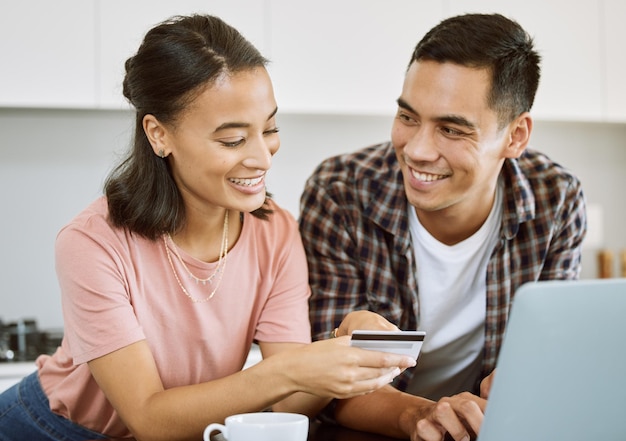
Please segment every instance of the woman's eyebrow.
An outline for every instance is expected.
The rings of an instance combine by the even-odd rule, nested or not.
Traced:
[[[250,123],[242,122],[226,122],[217,127],[214,132],[216,132],[227,129],[236,128],[246,128],[250,126]],[[277,106],[269,115],[267,118],[268,121],[273,118],[276,114],[278,110]]]

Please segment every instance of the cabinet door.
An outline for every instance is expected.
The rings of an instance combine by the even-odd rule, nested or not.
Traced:
[[[155,25],[174,15],[185,15],[193,13],[202,13],[216,15],[236,28],[266,56],[267,50],[265,40],[266,3],[262,1],[238,0],[179,0],[175,2],[156,2],[152,0],[108,0],[100,2],[99,12],[100,48],[98,63],[100,72],[98,101],[103,108],[129,108],[122,92],[122,85],[125,73],[124,66],[125,61],[136,52],[145,33]]]
[[[93,0],[73,0],[39,1],[26,0],[22,1],[3,1],[0,5],[0,106],[11,107],[51,107],[82,108],[95,106],[96,77],[95,68],[95,4]]]
[[[414,47],[425,32],[442,18],[441,2],[417,2],[413,0],[396,0],[389,2],[353,0],[318,0],[314,2],[295,2],[291,0],[271,0],[270,5],[271,54],[272,62],[270,71],[273,79],[280,111],[303,113],[394,114],[396,106],[395,101],[400,94],[405,72]]]
[[[554,120],[579,120],[600,121],[603,117],[604,78],[600,26],[600,9],[598,0],[582,0],[574,2],[567,0],[529,0],[522,2],[503,2],[496,0],[450,0],[450,15],[468,12],[497,12],[514,19],[524,27],[535,40],[535,44],[542,57],[542,73],[539,88],[533,109],[533,113],[536,118]]]
[[[604,55],[607,65],[606,73],[607,77],[607,84],[606,88],[607,96],[606,120],[610,121],[626,123],[626,117],[626,66],[626,28],[623,23],[626,16],[626,2],[623,0],[605,0],[604,9],[605,23],[604,46],[605,50]]]

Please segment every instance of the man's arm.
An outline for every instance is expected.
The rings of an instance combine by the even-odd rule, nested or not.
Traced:
[[[413,441],[440,441],[447,432],[456,441],[467,441],[478,433],[482,422],[486,404],[486,400],[466,392],[452,397],[447,397],[435,402],[399,391],[391,386],[387,386],[369,394],[338,401],[335,410],[335,417],[338,423],[349,428],[405,439],[409,437]]]
[[[360,273],[357,257],[355,240],[351,235],[356,229],[346,212],[349,202],[341,199],[345,196],[337,193],[330,195],[326,184],[321,182],[319,177],[315,174],[308,180],[301,199],[301,210],[299,220],[301,237],[306,251],[309,273],[309,282],[311,287],[310,314],[312,329],[312,340],[318,340],[328,338],[334,330],[351,311],[368,309],[365,284]]]

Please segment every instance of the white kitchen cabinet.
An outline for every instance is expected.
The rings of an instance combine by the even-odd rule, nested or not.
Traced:
[[[449,0],[449,14],[454,15],[467,12],[498,12],[519,22],[535,40],[535,44],[542,57],[542,75],[533,111],[534,116],[539,119],[554,120],[569,120],[602,121],[604,117],[604,99],[606,95],[605,81],[606,82],[604,61],[602,53],[601,20],[601,0],[582,0],[575,2],[568,0],[529,0],[522,2],[503,2],[499,0]]]
[[[604,6],[603,10],[605,27],[603,36],[604,50],[603,55],[606,61],[606,75],[607,79],[606,90],[607,95],[606,104],[606,120],[613,122],[626,122],[626,70],[626,27],[623,20],[626,19],[626,1],[622,0],[604,0]]]
[[[95,92],[96,74],[95,51],[96,45],[94,28],[96,19],[94,0],[65,0],[49,1],[25,0],[23,1],[3,1],[0,5],[0,107],[70,107],[81,108],[94,107],[96,100]]]
[[[182,0],[175,2],[159,0],[61,0],[50,2],[43,0],[0,3],[0,107],[81,108],[125,109],[129,107],[121,93],[125,60],[135,52],[145,32],[155,24],[172,15],[198,12],[218,15],[237,28],[271,60],[269,67],[281,112],[328,114],[393,114],[412,49],[424,33],[444,17],[466,12],[499,12],[515,18],[531,33],[542,56],[542,77],[533,112],[537,119],[552,120],[626,122],[626,59],[623,55],[626,31],[621,21],[626,15],[626,2],[622,0],[583,0],[573,3],[568,0],[529,0],[523,3],[497,0],[442,0],[431,2],[400,0],[389,2],[354,0],[303,2],[287,0]]]
[[[122,84],[125,72],[124,67],[125,60],[136,52],[145,33],[156,24],[174,15],[185,15],[193,13],[206,13],[216,15],[235,27],[264,54],[267,50],[266,43],[266,15],[267,5],[265,1],[236,0],[180,0],[173,2],[146,0],[108,0],[99,2],[99,32],[98,37],[100,49],[97,59],[100,72],[98,94],[99,107],[108,108],[129,108],[122,92]]]
[[[320,0],[313,2],[295,2],[291,0],[270,0],[270,55],[272,59],[270,70],[274,83],[279,109],[284,112],[305,113],[378,114],[394,114],[396,107],[395,101],[400,94],[405,73],[413,48],[424,33],[442,19],[442,2],[420,2],[412,0],[395,0],[391,2],[352,0]]]

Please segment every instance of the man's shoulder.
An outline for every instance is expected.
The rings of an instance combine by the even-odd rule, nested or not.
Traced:
[[[577,176],[565,167],[551,159],[548,155],[533,149],[527,149],[522,156],[515,160],[507,160],[504,170],[507,204],[516,214],[512,214],[515,219],[515,223],[533,218],[544,217],[550,218],[565,205],[569,205],[573,203],[578,206],[581,202],[582,186]]]
[[[573,180],[577,181],[578,179],[572,172],[562,165],[551,158],[546,154],[534,149],[527,149],[524,153],[518,160],[519,167],[522,173],[530,179],[547,179],[551,178],[560,179]]]
[[[523,187],[530,185],[531,191],[535,193],[540,192],[547,194],[558,192],[564,192],[581,187],[580,180],[571,170],[557,162],[544,153],[534,149],[528,149],[516,160],[510,161],[507,167],[505,167],[505,176],[508,175],[509,180],[514,186],[519,185]]]
[[[344,209],[355,208],[359,210],[365,210],[373,201],[382,206],[384,201],[389,201],[389,205],[395,207],[400,206],[396,199],[404,197],[402,176],[393,146],[390,142],[386,142],[368,146],[352,152],[330,157],[321,162],[307,180],[301,200],[301,205],[319,206],[320,201],[333,201],[334,206],[340,206]]]

